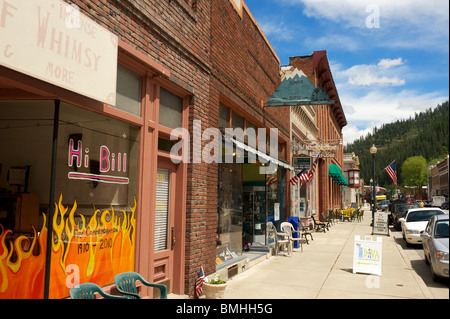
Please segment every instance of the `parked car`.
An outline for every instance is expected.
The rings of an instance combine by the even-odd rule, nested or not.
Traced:
[[[401,218],[399,219],[401,223],[403,237],[408,245],[411,244],[419,244],[423,242],[420,236],[420,233],[425,230],[427,224],[431,217],[435,215],[441,215],[445,213],[439,208],[416,208],[414,209],[409,209],[407,214],[405,218]]]
[[[433,196],[432,199],[432,206],[435,207],[440,207],[445,201],[445,197],[443,196]]]
[[[442,204],[440,208],[442,209],[446,209],[447,211],[449,208],[449,202],[448,200],[443,203]]]
[[[402,203],[395,205],[395,209],[392,213],[392,219],[393,219],[392,223],[394,227],[397,231],[401,231],[401,227],[400,218],[404,218],[409,209],[418,208],[420,208],[419,204],[415,202],[411,203]]]
[[[425,229],[421,234],[422,242],[426,263],[430,265],[433,280],[437,281],[442,277],[449,279],[449,215],[436,215],[431,217]]]
[[[424,203],[424,207],[432,207],[432,202],[429,200],[425,200],[423,201]]]
[[[383,211],[383,212],[388,210],[389,202],[391,201],[387,200],[381,200],[377,205],[377,210],[379,210]]]

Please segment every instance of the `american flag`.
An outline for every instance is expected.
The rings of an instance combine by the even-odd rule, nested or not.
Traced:
[[[385,168],[385,170],[392,180],[395,186],[397,185],[397,179],[396,168],[395,159],[390,165]]]
[[[307,181],[311,180],[314,175],[317,164],[319,158],[318,156],[315,160],[311,169],[308,173],[307,179],[304,180],[301,186],[302,188],[306,183]]]
[[[304,169],[301,171],[292,178],[291,177],[290,182],[294,187],[297,184],[300,179],[305,180],[304,178],[307,178],[308,174],[306,169]]]
[[[317,157],[314,162],[313,165],[313,166],[309,172],[308,174],[309,180],[312,178],[315,172],[315,171],[319,157]]]
[[[195,284],[195,289],[194,298],[197,299],[203,294],[203,283],[205,279],[204,270],[203,272],[203,267],[201,267]]]
[[[277,178],[277,177],[268,176],[266,182],[267,186],[269,186],[273,184],[278,181]]]

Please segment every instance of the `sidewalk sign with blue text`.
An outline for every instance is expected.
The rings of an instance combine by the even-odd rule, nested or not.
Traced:
[[[366,236],[362,240],[359,235],[355,235],[354,246],[353,273],[366,273],[381,276],[382,270],[382,237],[378,237],[374,241],[371,236]]]

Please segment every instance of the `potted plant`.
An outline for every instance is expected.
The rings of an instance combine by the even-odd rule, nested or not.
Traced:
[[[222,280],[218,274],[215,275],[215,276],[204,282],[205,293],[206,299],[224,299],[225,289],[228,283],[226,281]]]

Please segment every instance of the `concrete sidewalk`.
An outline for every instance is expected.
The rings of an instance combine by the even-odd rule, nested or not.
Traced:
[[[421,278],[417,275],[402,248],[391,236],[374,234],[383,238],[382,268],[382,277],[364,274],[353,274],[353,254],[354,236],[359,235],[363,238],[371,235],[371,211],[366,211],[362,222],[340,222],[330,227],[328,232],[313,233],[314,239],[304,246],[303,252],[299,249],[294,249],[292,256],[283,255],[273,256],[242,273],[230,279],[225,295],[227,299],[344,299],[350,298],[375,299],[429,299],[433,298],[432,294]]]

